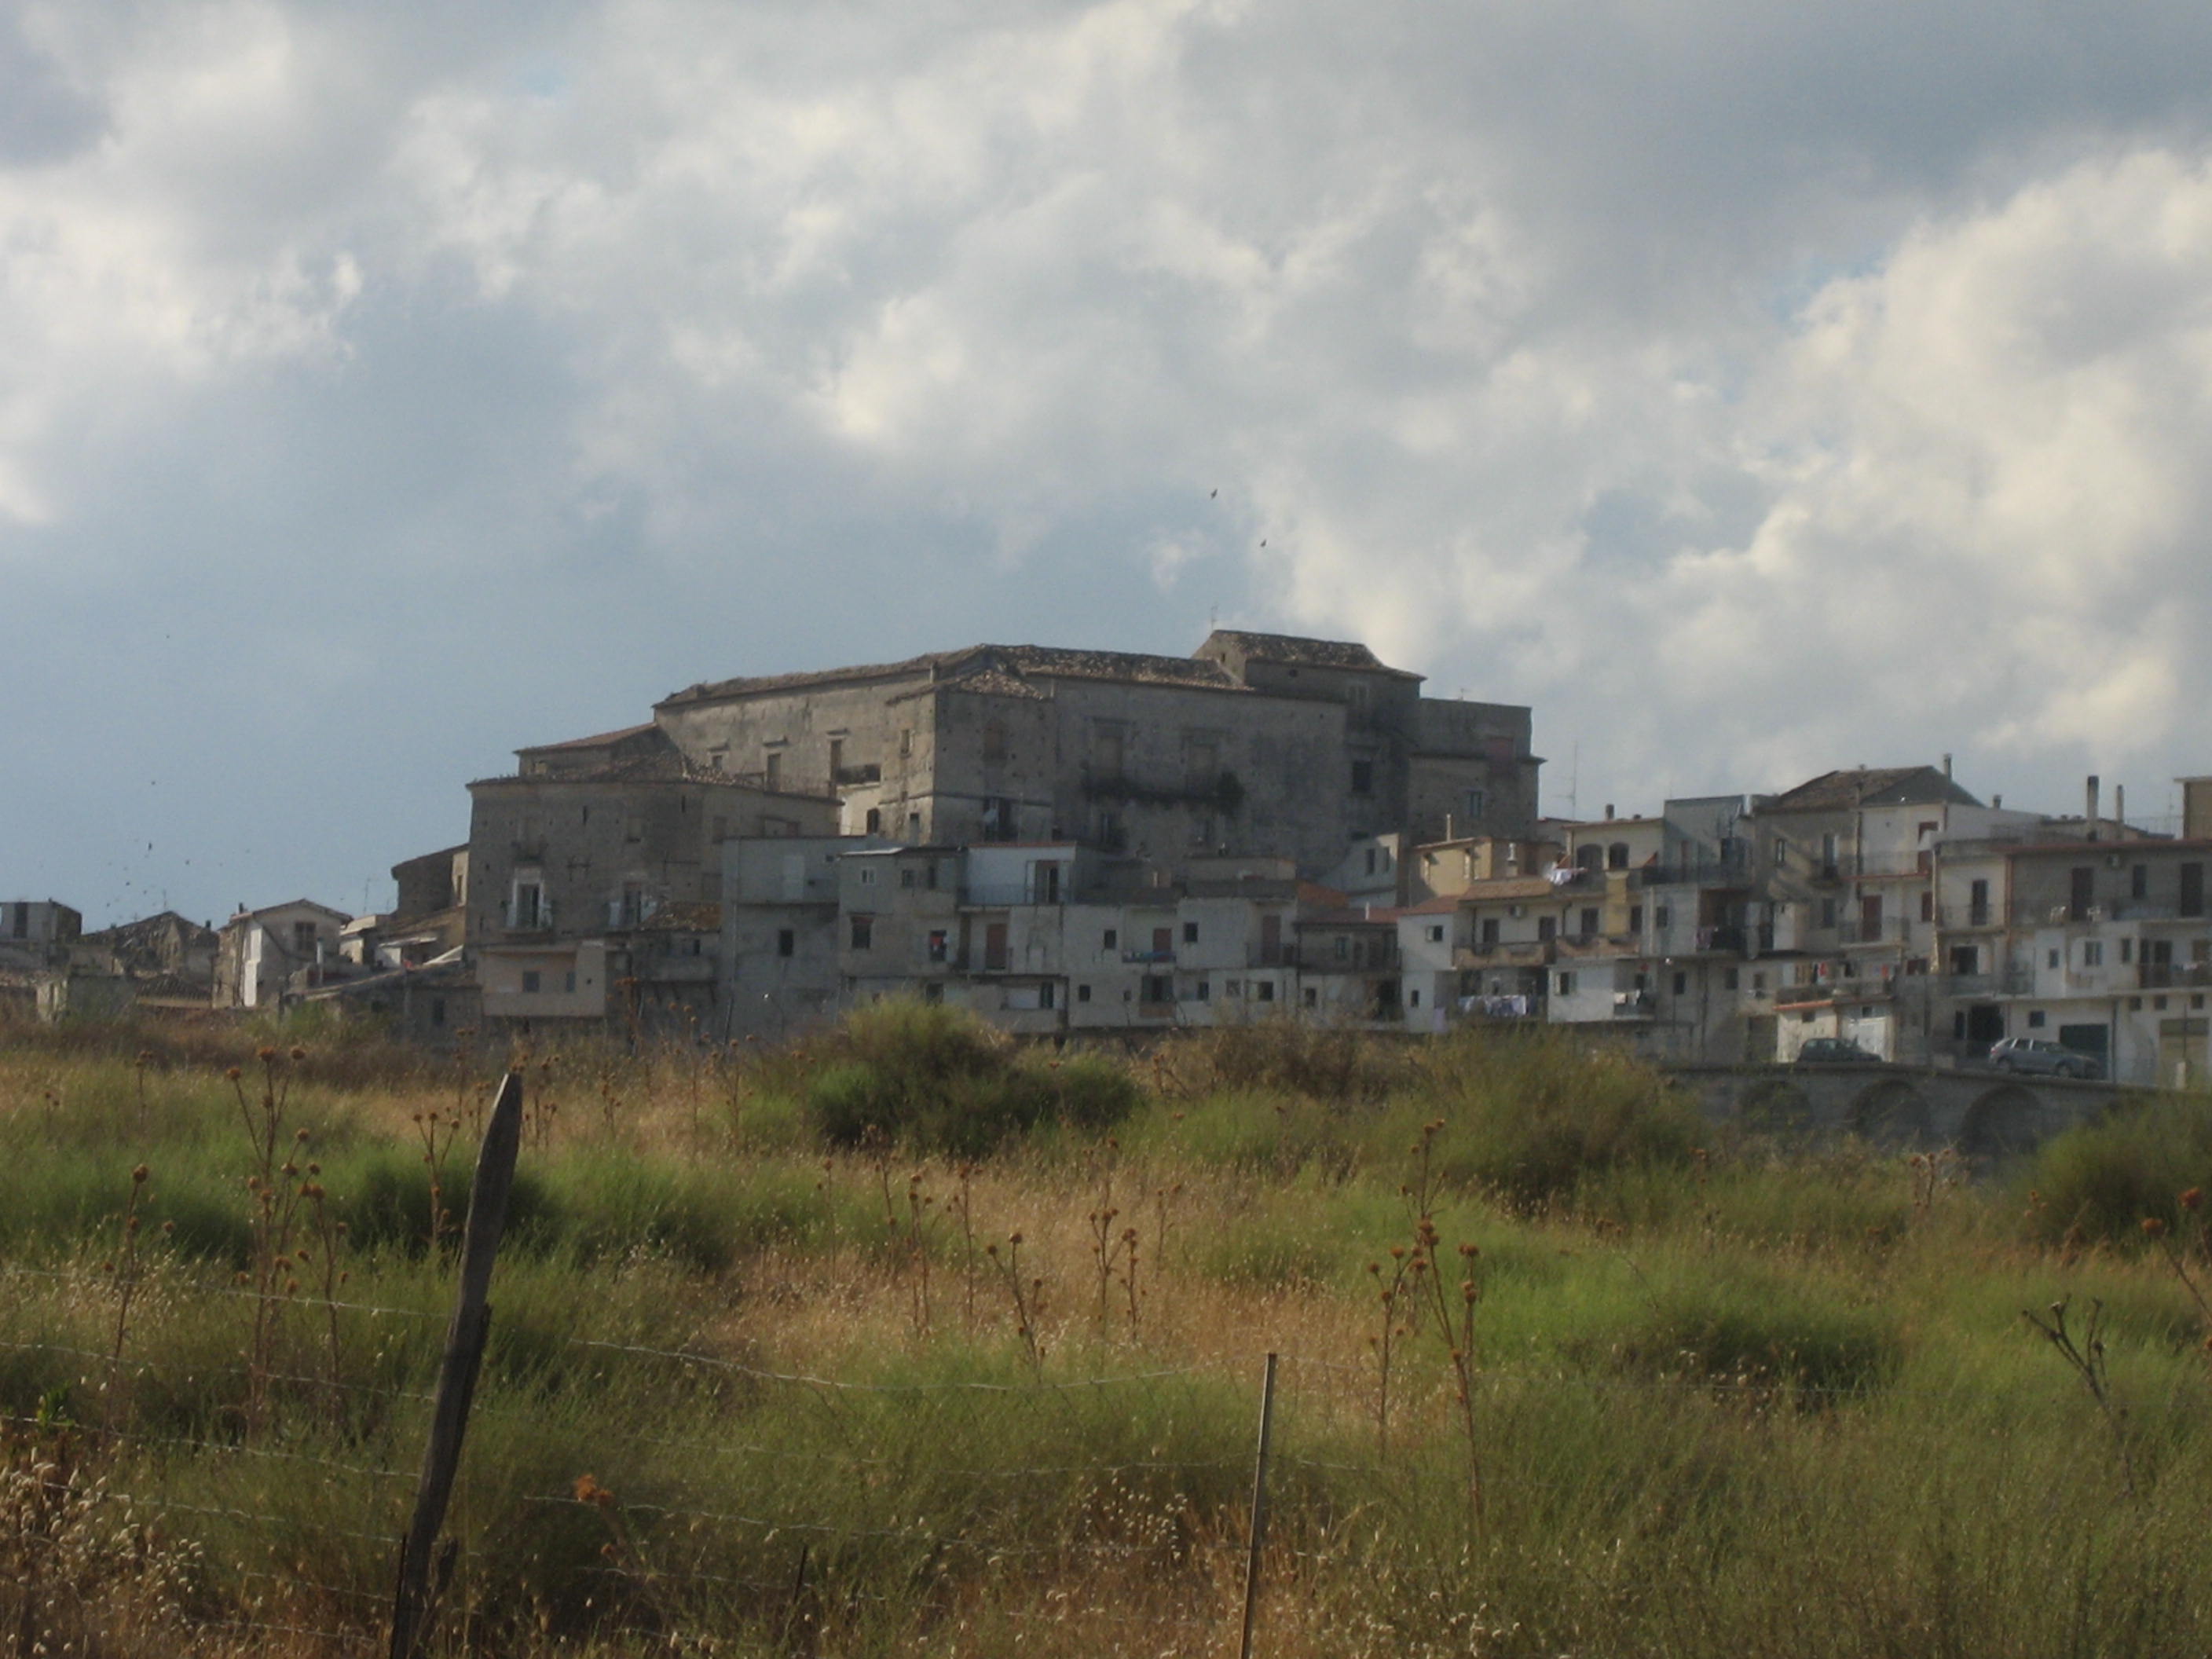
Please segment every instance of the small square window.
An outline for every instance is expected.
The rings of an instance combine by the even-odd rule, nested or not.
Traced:
[[[1118,930],[1111,928],[1103,930],[1101,947],[1103,951],[1111,951],[1118,948]]]
[[[1267,980],[1254,982],[1255,1000],[1264,1002],[1274,1000],[1275,987],[1273,981]]]
[[[1425,931],[1425,938],[1429,943],[1442,943],[1445,935],[1445,927],[1442,924],[1429,924]]]
[[[1186,921],[1182,926],[1182,941],[1187,944],[1194,944],[1198,942],[1199,933],[1198,923],[1194,921]]]
[[[524,994],[538,994],[541,989],[542,976],[540,971],[536,969],[525,969],[521,975],[521,989]]]
[[[791,929],[781,929],[777,936],[777,955],[781,957],[789,958],[795,955],[795,931]]]
[[[2039,1029],[2045,1026],[2046,1016],[2045,1011],[2037,1010],[2029,1012],[2027,1024],[2033,1029]]]
[[[1087,983],[1079,983],[1076,988],[1076,997],[1079,1003],[1089,1003],[1092,998],[1092,987]]]

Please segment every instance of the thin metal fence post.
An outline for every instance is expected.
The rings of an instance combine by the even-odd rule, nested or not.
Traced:
[[[1271,1351],[1266,1356],[1253,1491],[1250,1506],[1249,1547],[1239,1659],[1251,1659],[1254,1630],[1266,1520],[1267,1479],[1270,1452],[1278,1354]]]
[[[434,1551],[454,1484],[466,1423],[490,1323],[489,1281],[500,1243],[520,1146],[523,1085],[517,1073],[506,1073],[480,1147],[465,1223],[457,1299],[448,1330],[412,1521],[401,1548],[393,1604],[390,1659],[414,1659],[428,1632],[433,1605]],[[450,1554],[438,1575],[441,1585],[452,1569]]]

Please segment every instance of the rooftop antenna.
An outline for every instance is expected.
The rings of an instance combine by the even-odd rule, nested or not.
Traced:
[[[1571,749],[1570,781],[1567,795],[1567,817],[1571,821],[1578,819],[1578,791],[1579,744],[1577,740]]]

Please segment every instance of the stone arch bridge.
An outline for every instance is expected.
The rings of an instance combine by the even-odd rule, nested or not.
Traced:
[[[2111,1083],[1900,1065],[1689,1065],[1668,1067],[1670,1081],[1698,1098],[1708,1117],[1716,1121],[1820,1139],[1856,1136],[1878,1145],[1902,1147],[1951,1146],[1972,1157],[1991,1157],[2027,1150],[2078,1123],[2097,1117],[2118,1100],[2147,1091]]]

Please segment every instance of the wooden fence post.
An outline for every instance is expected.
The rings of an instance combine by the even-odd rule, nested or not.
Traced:
[[[414,1659],[428,1632],[433,1607],[431,1579],[434,1547],[448,1506],[491,1316],[487,1291],[501,1239],[520,1139],[522,1082],[516,1072],[505,1074],[484,1134],[471,1188],[456,1303],[449,1326],[412,1520],[402,1546],[393,1603],[390,1659]]]
[[[1250,1659],[1266,1521],[1266,1498],[1278,1355],[1271,1351],[1266,1357],[1255,1478],[1250,1507],[1249,1549],[1239,1659]]]

